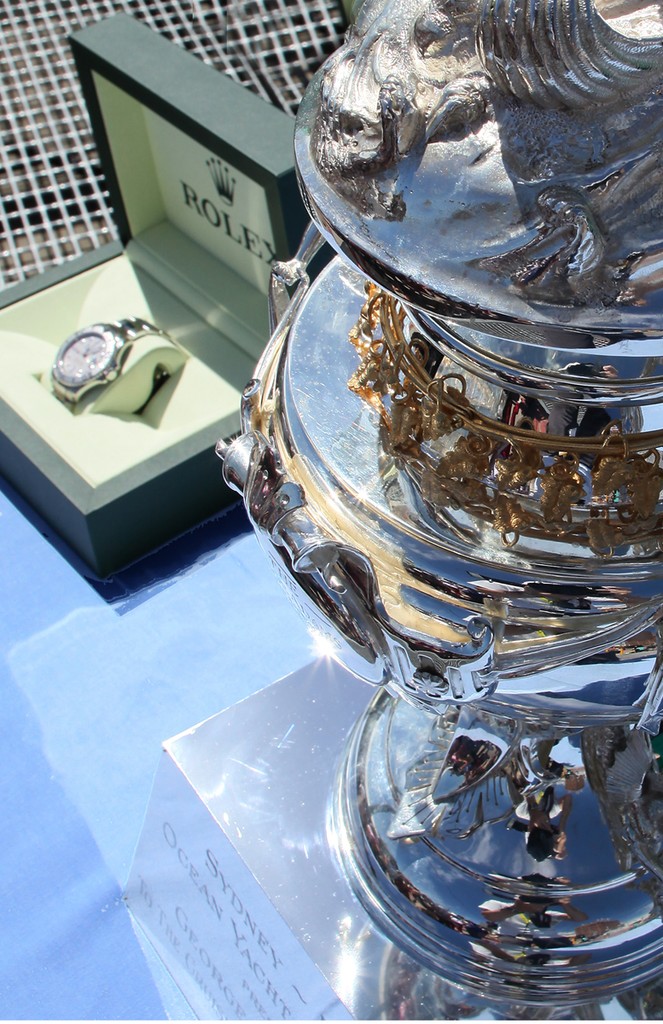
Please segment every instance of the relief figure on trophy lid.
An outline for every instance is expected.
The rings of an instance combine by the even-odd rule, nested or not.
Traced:
[[[610,0],[514,0],[366,0],[344,43],[321,71],[320,99],[312,137],[318,171],[368,220],[404,220],[418,188],[431,206],[431,236],[444,252],[447,231],[453,218],[466,217],[468,238],[475,238],[476,255],[466,265],[530,300],[602,309],[648,304],[660,289],[661,156],[663,119],[663,18],[657,4],[643,9]]]

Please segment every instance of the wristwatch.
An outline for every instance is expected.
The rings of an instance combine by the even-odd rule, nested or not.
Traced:
[[[77,331],[66,339],[59,348],[51,369],[51,381],[54,393],[60,400],[70,405],[77,405],[91,390],[108,385],[118,377],[135,341],[143,336],[152,335],[160,336],[175,344],[166,332],[141,318],[130,317],[115,322],[94,324]]]

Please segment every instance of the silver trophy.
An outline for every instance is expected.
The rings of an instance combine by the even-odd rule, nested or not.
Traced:
[[[365,0],[344,44],[312,81],[298,116],[295,145],[302,191],[314,224],[295,259],[273,268],[273,335],[244,399],[242,436],[221,450],[226,480],[242,494],[254,527],[293,598],[339,660],[379,689],[350,739],[333,804],[331,836],[348,878],[373,921],[395,944],[431,974],[498,1003],[573,1009],[614,995],[626,1003],[655,988],[663,957],[663,780],[655,751],[663,710],[662,584],[663,561],[663,17],[658,6],[584,0]],[[311,285],[306,266],[323,236],[339,253]]]

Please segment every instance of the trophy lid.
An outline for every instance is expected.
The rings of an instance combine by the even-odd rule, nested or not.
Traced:
[[[600,399],[620,391],[656,401],[663,392],[661,341],[663,318],[663,19],[657,6],[640,9],[629,3],[553,0],[443,0],[366,0],[343,46],[318,73],[301,104],[296,131],[296,158],[305,202],[325,237],[361,272],[401,300],[427,337],[463,351],[477,370],[488,361],[511,369],[511,378],[534,387],[570,376],[596,379]]]

